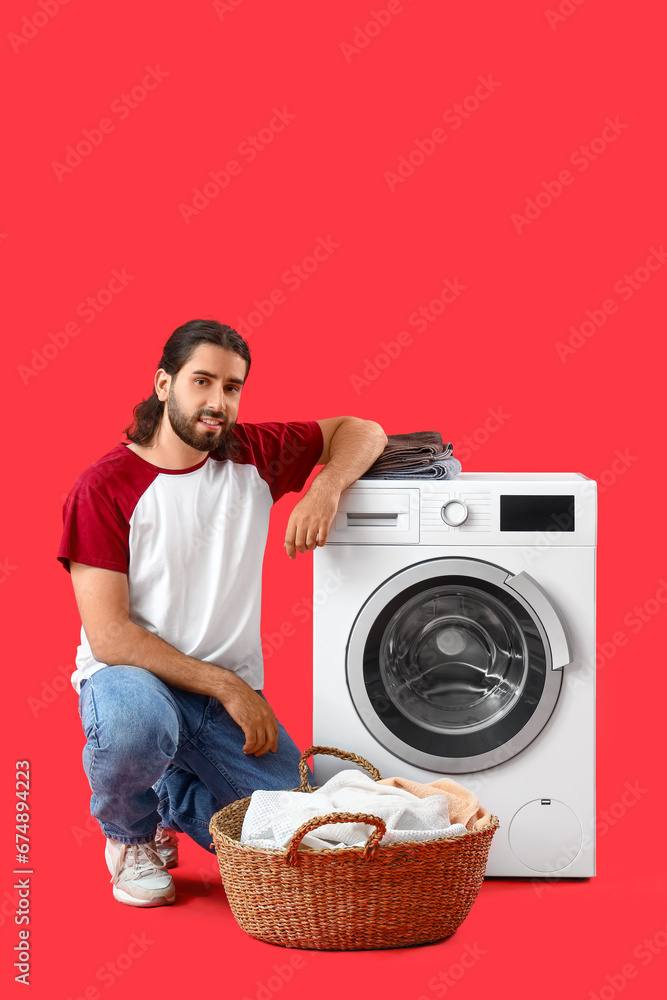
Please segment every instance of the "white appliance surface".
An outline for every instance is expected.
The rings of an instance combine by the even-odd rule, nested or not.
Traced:
[[[475,791],[484,807],[501,819],[490,850],[487,876],[584,877],[595,875],[595,615],[596,483],[579,473],[463,473],[449,481],[359,480],[343,493],[326,545],[314,552],[314,744],[355,751],[376,766],[384,777],[398,775],[428,782],[446,774]],[[313,762],[318,785],[349,764],[320,755]]]

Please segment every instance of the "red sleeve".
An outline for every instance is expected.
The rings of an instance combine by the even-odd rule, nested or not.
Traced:
[[[323,437],[321,429],[317,421],[283,423],[268,423],[237,425],[237,429],[244,433],[259,474],[268,483],[274,502],[287,492],[300,492],[323,451]]]
[[[138,500],[159,474],[159,470],[136,455],[124,444],[118,444],[82,473],[68,496],[63,508],[64,529],[57,557],[69,572],[69,560],[106,569],[127,573],[129,566],[129,546],[130,520]]]
[[[63,509],[63,533],[57,558],[69,572],[69,560],[93,566],[127,573],[129,564],[129,524],[112,499],[84,482],[78,481],[66,499]]]

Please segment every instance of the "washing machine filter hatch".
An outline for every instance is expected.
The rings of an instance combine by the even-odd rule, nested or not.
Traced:
[[[479,560],[446,558],[415,565],[395,575],[375,592],[357,616],[347,647],[347,677],[352,700],[365,725],[380,742],[407,762],[452,774],[485,769],[508,759],[529,744],[546,723],[557,701],[563,672],[552,669],[549,641],[538,610],[545,594],[535,585],[533,602],[512,588],[512,573]],[[531,579],[524,574],[520,590],[530,592]]]

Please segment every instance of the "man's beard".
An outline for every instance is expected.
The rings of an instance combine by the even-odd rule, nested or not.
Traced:
[[[170,387],[167,402],[167,411],[172,428],[178,437],[187,445],[199,451],[206,452],[216,451],[222,458],[226,458],[234,453],[236,444],[233,432],[235,421],[229,423],[223,416],[204,410],[200,411],[192,417],[188,417],[179,406],[175,397],[172,387]],[[207,433],[197,431],[194,425],[201,416],[224,420],[219,431]]]

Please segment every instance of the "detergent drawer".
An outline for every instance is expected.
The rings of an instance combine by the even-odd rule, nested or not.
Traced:
[[[398,490],[358,489],[346,491],[341,495],[338,509],[327,538],[327,544],[417,544],[419,540],[419,489]]]

